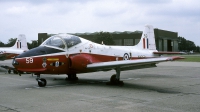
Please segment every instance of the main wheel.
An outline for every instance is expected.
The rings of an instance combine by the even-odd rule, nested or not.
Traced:
[[[47,83],[46,79],[42,78],[40,79],[38,79],[38,86],[41,87],[45,87]]]
[[[112,85],[116,85],[123,86],[124,85],[123,81],[118,80],[116,79],[116,75],[114,75],[116,74],[112,75],[110,79],[110,83],[108,83],[108,85],[111,84]]]
[[[67,80],[74,81],[78,80],[78,78],[76,74],[67,74],[68,76],[68,78],[66,78]]]
[[[11,72],[10,68],[8,71],[9,75]]]
[[[110,81],[111,83],[115,83],[116,81],[116,75],[115,74],[111,76]]]

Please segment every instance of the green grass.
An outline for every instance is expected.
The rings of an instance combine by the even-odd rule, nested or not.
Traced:
[[[176,60],[178,61],[191,62],[200,62],[200,55],[180,55],[180,56],[185,58],[186,59]]]

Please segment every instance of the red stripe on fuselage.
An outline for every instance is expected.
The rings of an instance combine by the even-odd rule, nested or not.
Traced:
[[[143,47],[145,50],[145,38],[143,38]]]

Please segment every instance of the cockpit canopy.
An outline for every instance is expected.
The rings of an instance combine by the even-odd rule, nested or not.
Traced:
[[[59,35],[55,35],[50,37],[40,45],[45,45],[57,47],[62,49],[66,49],[76,45],[80,43],[81,43],[81,41],[79,37],[77,36],[66,34],[57,34]]]

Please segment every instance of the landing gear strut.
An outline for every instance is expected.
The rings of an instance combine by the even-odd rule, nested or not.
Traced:
[[[110,85],[118,85],[123,86],[124,85],[123,81],[120,81],[120,68],[118,67],[114,70],[116,70],[116,76],[115,74],[111,76],[110,80],[111,81],[106,84]]]
[[[40,73],[39,76],[38,74],[36,79],[38,82],[38,86],[41,87],[45,87],[47,83],[46,79],[42,78],[40,78]]]

